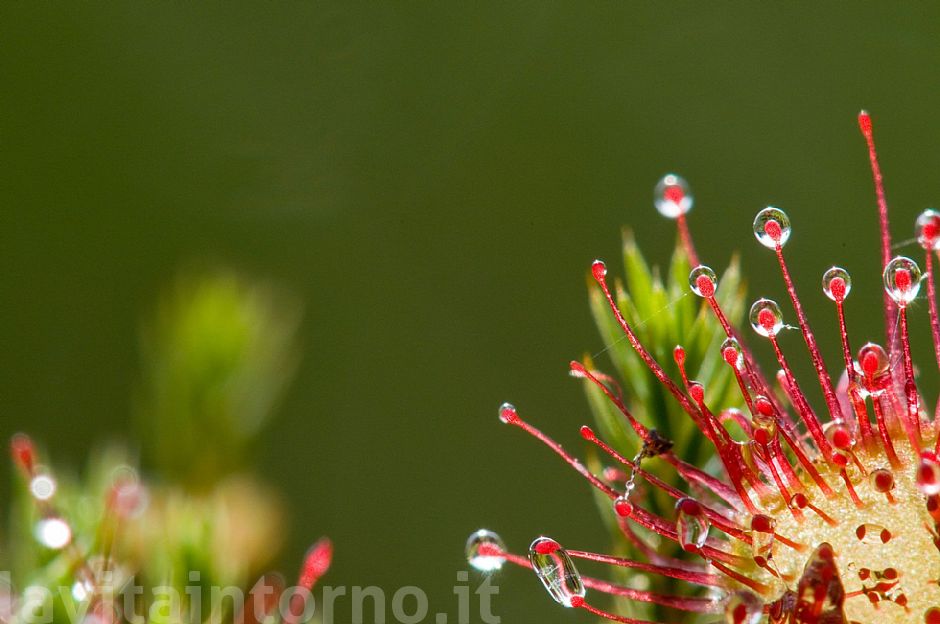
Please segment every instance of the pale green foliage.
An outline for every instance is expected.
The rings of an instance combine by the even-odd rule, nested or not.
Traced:
[[[156,314],[144,327],[142,362],[143,374],[136,403],[145,455],[165,475],[194,489],[209,486],[243,466],[259,430],[267,422],[292,377],[297,360],[295,341],[299,317],[297,304],[265,286],[247,283],[229,272],[204,277],[179,279],[173,291],[161,301]]]

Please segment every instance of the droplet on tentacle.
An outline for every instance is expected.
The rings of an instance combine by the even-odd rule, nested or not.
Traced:
[[[505,401],[499,408],[499,417],[502,422],[506,424],[514,424],[518,419],[518,415],[515,406]]]
[[[619,497],[614,502],[614,508],[618,516],[626,518],[632,514],[634,507],[627,494]]]
[[[833,266],[824,273],[822,280],[822,285],[824,293],[828,298],[836,302],[842,302],[847,297],[851,290],[852,284],[851,278],[848,272],[844,269],[837,266]]]
[[[918,242],[924,249],[931,250],[940,250],[940,213],[932,209],[926,209],[917,217],[915,228]]]
[[[768,398],[762,395],[757,395],[754,400],[755,411],[752,415],[752,435],[755,441],[761,445],[765,445],[771,442],[775,437],[777,433],[777,422],[774,413],[774,409],[773,405]]]
[[[55,480],[51,476],[44,474],[38,474],[30,480],[29,487],[30,494],[37,500],[42,501],[46,501],[52,498],[57,488]]]
[[[45,547],[56,550],[62,549],[71,542],[72,536],[72,532],[70,527],[63,519],[56,517],[50,517],[39,520],[36,524],[35,529],[35,538]]]
[[[592,263],[591,269],[594,279],[599,281],[606,277],[607,271],[606,265],[603,261],[599,259],[595,259]]]
[[[843,450],[851,449],[854,445],[855,441],[850,430],[843,424],[839,422],[829,422],[824,428],[825,435],[829,441],[836,449]]]
[[[807,496],[801,492],[792,494],[788,502],[788,506],[792,509],[805,509],[810,505],[809,500]]]
[[[505,561],[505,557],[501,554],[505,552],[505,544],[498,534],[482,529],[470,535],[466,545],[466,555],[468,563],[479,572],[493,572],[501,569]]]
[[[555,601],[567,607],[576,606],[586,594],[586,590],[581,579],[580,575],[568,553],[555,541],[546,537],[540,537],[532,542],[529,552],[529,560],[533,569],[547,591]]]
[[[893,490],[895,486],[895,479],[893,473],[889,470],[882,468],[870,471],[869,480],[873,489],[880,493],[887,493]]]
[[[886,265],[883,274],[884,288],[891,299],[901,306],[905,306],[915,299],[919,291],[922,274],[920,269],[916,262],[904,256],[897,256]]]
[[[720,348],[722,357],[725,362],[736,369],[740,369],[743,368],[743,356],[741,347],[737,340],[733,338],[727,338],[722,344]]]
[[[940,624],[940,607],[930,607],[924,614],[924,624]]]
[[[664,217],[675,219],[689,212],[693,206],[694,200],[688,184],[682,177],[675,174],[667,174],[660,179],[654,190],[654,201],[656,208]]]
[[[690,286],[693,293],[700,297],[707,298],[714,296],[717,286],[717,277],[714,271],[710,267],[703,265],[699,265],[690,271],[689,280]]]
[[[680,498],[675,505],[677,513],[676,525],[679,543],[682,548],[688,552],[696,552],[700,550],[707,540],[710,524],[700,504],[692,498]]]
[[[859,349],[856,365],[857,372],[861,378],[861,385],[868,394],[875,395],[881,394],[890,384],[889,366],[890,360],[884,348],[875,343],[867,343]]]
[[[783,320],[782,313],[778,304],[772,300],[763,298],[755,301],[750,310],[749,317],[750,322],[755,332],[762,336],[767,337],[775,336],[783,327]]]
[[[773,546],[775,541],[775,532],[776,520],[769,516],[762,514],[757,514],[752,517],[751,522],[751,546],[754,559],[761,558],[766,560],[772,557]]]
[[[725,620],[726,624],[757,624],[761,621],[763,614],[764,601],[754,594],[748,591],[737,591],[730,596],[727,601],[725,607]]]
[[[760,211],[756,216],[753,225],[755,236],[762,245],[774,250],[778,245],[782,247],[787,243],[791,233],[791,223],[785,212],[772,206],[768,206]]]
[[[759,445],[766,445],[772,442],[777,433],[777,427],[776,420],[772,417],[762,414],[758,412],[753,415],[752,420],[752,437]]]

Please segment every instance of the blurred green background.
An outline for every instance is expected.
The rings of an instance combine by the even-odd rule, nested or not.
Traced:
[[[0,91],[0,346],[0,434],[26,429],[52,448],[58,461],[80,466],[94,440],[138,436],[129,414],[139,367],[138,326],[177,275],[191,267],[224,266],[277,284],[304,303],[299,373],[257,459],[265,478],[285,492],[294,519],[283,564],[292,570],[310,540],[326,532],[336,543],[336,562],[327,585],[422,586],[434,611],[456,611],[452,589],[467,533],[482,526],[498,530],[517,551],[543,531],[572,546],[603,549],[606,541],[587,488],[544,449],[496,422],[496,406],[508,398],[541,427],[577,448],[577,426],[590,418],[579,385],[565,376],[568,359],[603,349],[588,312],[584,277],[593,257],[618,258],[620,225],[632,224],[648,256],[664,262],[672,246],[673,230],[651,207],[651,188],[662,173],[674,169],[690,179],[697,201],[691,220],[702,256],[723,269],[732,250],[741,248],[753,295],[784,296],[771,256],[753,240],[749,224],[758,207],[771,202],[787,210],[795,224],[788,254],[832,369],[839,363],[832,309],[817,286],[823,269],[838,261],[854,272],[855,288],[848,312],[855,344],[880,336],[877,231],[869,170],[854,116],[862,106],[873,111],[898,241],[909,237],[916,212],[940,200],[940,84],[940,9],[926,4],[865,4],[543,3],[8,3],[0,8],[2,87]],[[495,611],[509,622],[588,620],[555,606],[529,574],[514,570],[502,575]],[[783,344],[806,368],[798,335]],[[929,363],[931,350],[923,332],[917,348]],[[927,324],[923,305],[914,314],[920,331]],[[9,491],[9,467],[3,466],[2,492]],[[924,384],[936,386],[931,367]]]

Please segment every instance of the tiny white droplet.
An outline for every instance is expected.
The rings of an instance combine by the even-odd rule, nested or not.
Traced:
[[[43,519],[37,522],[35,529],[35,535],[38,541],[48,548],[57,550],[63,548],[70,543],[72,536],[71,529],[67,523],[60,518],[53,517]]]
[[[38,500],[43,501],[49,500],[54,494],[56,490],[56,482],[49,475],[37,475],[30,481],[29,488],[31,495]]]

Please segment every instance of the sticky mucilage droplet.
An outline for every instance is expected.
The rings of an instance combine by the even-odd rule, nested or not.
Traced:
[[[579,573],[568,553],[555,541],[546,537],[540,537],[532,542],[529,552],[529,560],[533,569],[547,591],[554,600],[566,607],[573,607],[585,597],[586,591]]]

